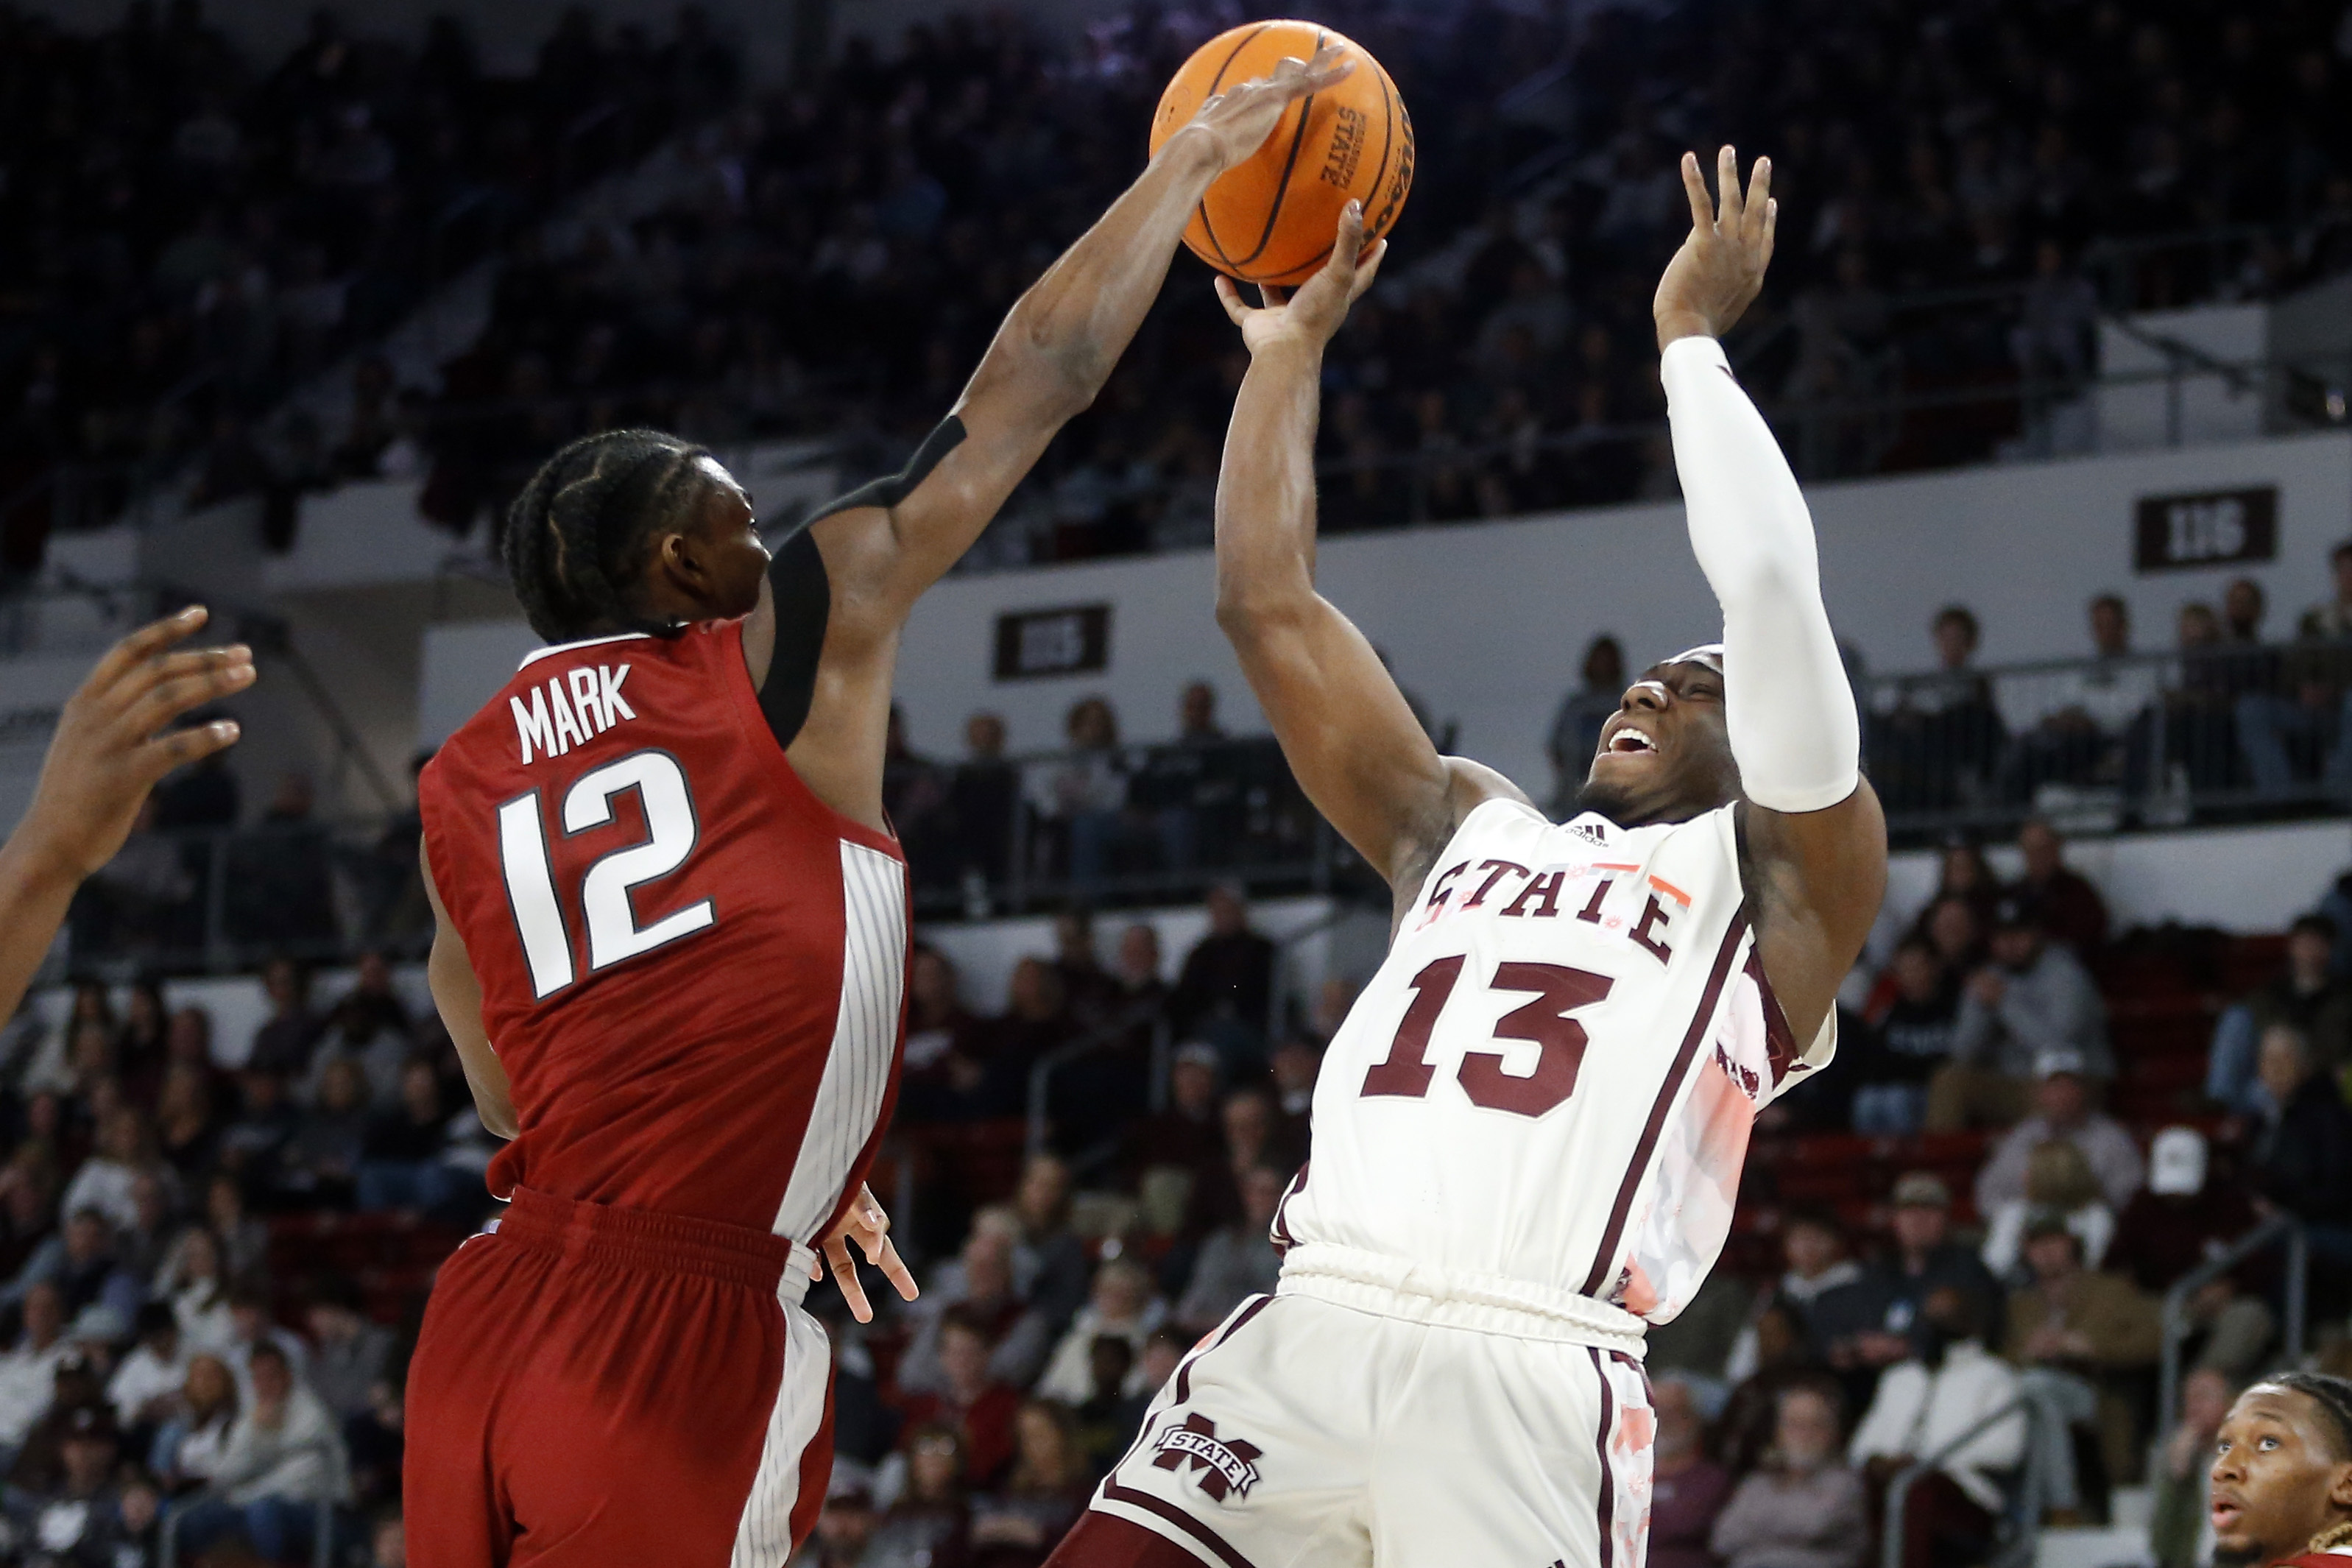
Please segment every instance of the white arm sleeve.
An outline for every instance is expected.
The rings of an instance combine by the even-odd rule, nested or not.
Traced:
[[[1661,360],[1675,459],[1686,501],[1690,542],[1724,613],[1724,673],[1729,740],[1749,801],[1784,814],[1823,810],[1849,797],[1859,782],[1860,728],[1853,698],[1821,596],[1815,540],[1809,512],[1797,482],[1766,423],[1734,379],[1718,342],[1696,336],[1669,343]]]

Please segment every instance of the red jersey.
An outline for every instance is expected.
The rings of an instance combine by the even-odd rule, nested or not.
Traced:
[[[792,769],[761,708],[743,660],[740,622],[698,624],[674,639],[628,634],[543,648],[442,747],[419,781],[425,841],[435,882],[482,986],[484,1024],[509,1079],[520,1133],[489,1165],[490,1191],[503,1198],[520,1184],[583,1202],[706,1218],[815,1244],[863,1178],[896,1090],[909,932],[908,878],[898,845],[820,803]]]

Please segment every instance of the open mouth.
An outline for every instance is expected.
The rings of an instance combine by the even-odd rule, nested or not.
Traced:
[[[2231,1531],[2242,1517],[2242,1508],[2234,1502],[2216,1500],[2210,1507],[2210,1521],[2216,1534],[2224,1534]]]
[[[1654,753],[1658,749],[1654,740],[1638,727],[1628,725],[1619,729],[1607,742],[1604,750],[1609,755],[1622,755],[1643,753]]]

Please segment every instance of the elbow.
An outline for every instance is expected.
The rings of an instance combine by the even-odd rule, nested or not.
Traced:
[[[1066,422],[1089,408],[1117,363],[1117,356],[1097,341],[1086,321],[1071,322],[1034,293],[1017,307],[1004,342],[1013,351],[1005,374],[1044,400],[1056,422]]]
[[[1214,612],[1219,627],[1236,647],[1254,642],[1280,626],[1295,622],[1303,612],[1306,596],[1297,591],[1265,584],[1220,580]]]

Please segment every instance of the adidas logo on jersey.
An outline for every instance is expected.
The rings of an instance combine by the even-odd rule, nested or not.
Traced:
[[[1231,1494],[1244,1498],[1260,1478],[1254,1463],[1263,1451],[1244,1440],[1219,1438],[1213,1420],[1193,1413],[1180,1426],[1172,1426],[1162,1432],[1154,1446],[1160,1456],[1152,1462],[1156,1468],[1173,1472],[1191,1465],[1204,1493],[1221,1503]]]
[[[1608,840],[1606,828],[1580,821],[1567,824],[1567,832],[1597,847],[1607,847]]]
[[[520,697],[509,699],[518,731],[522,763],[530,763],[535,747],[541,757],[557,757],[619,723],[637,717],[620,693],[631,667],[625,663],[616,670],[608,666],[577,667],[530,689],[528,709]]]

